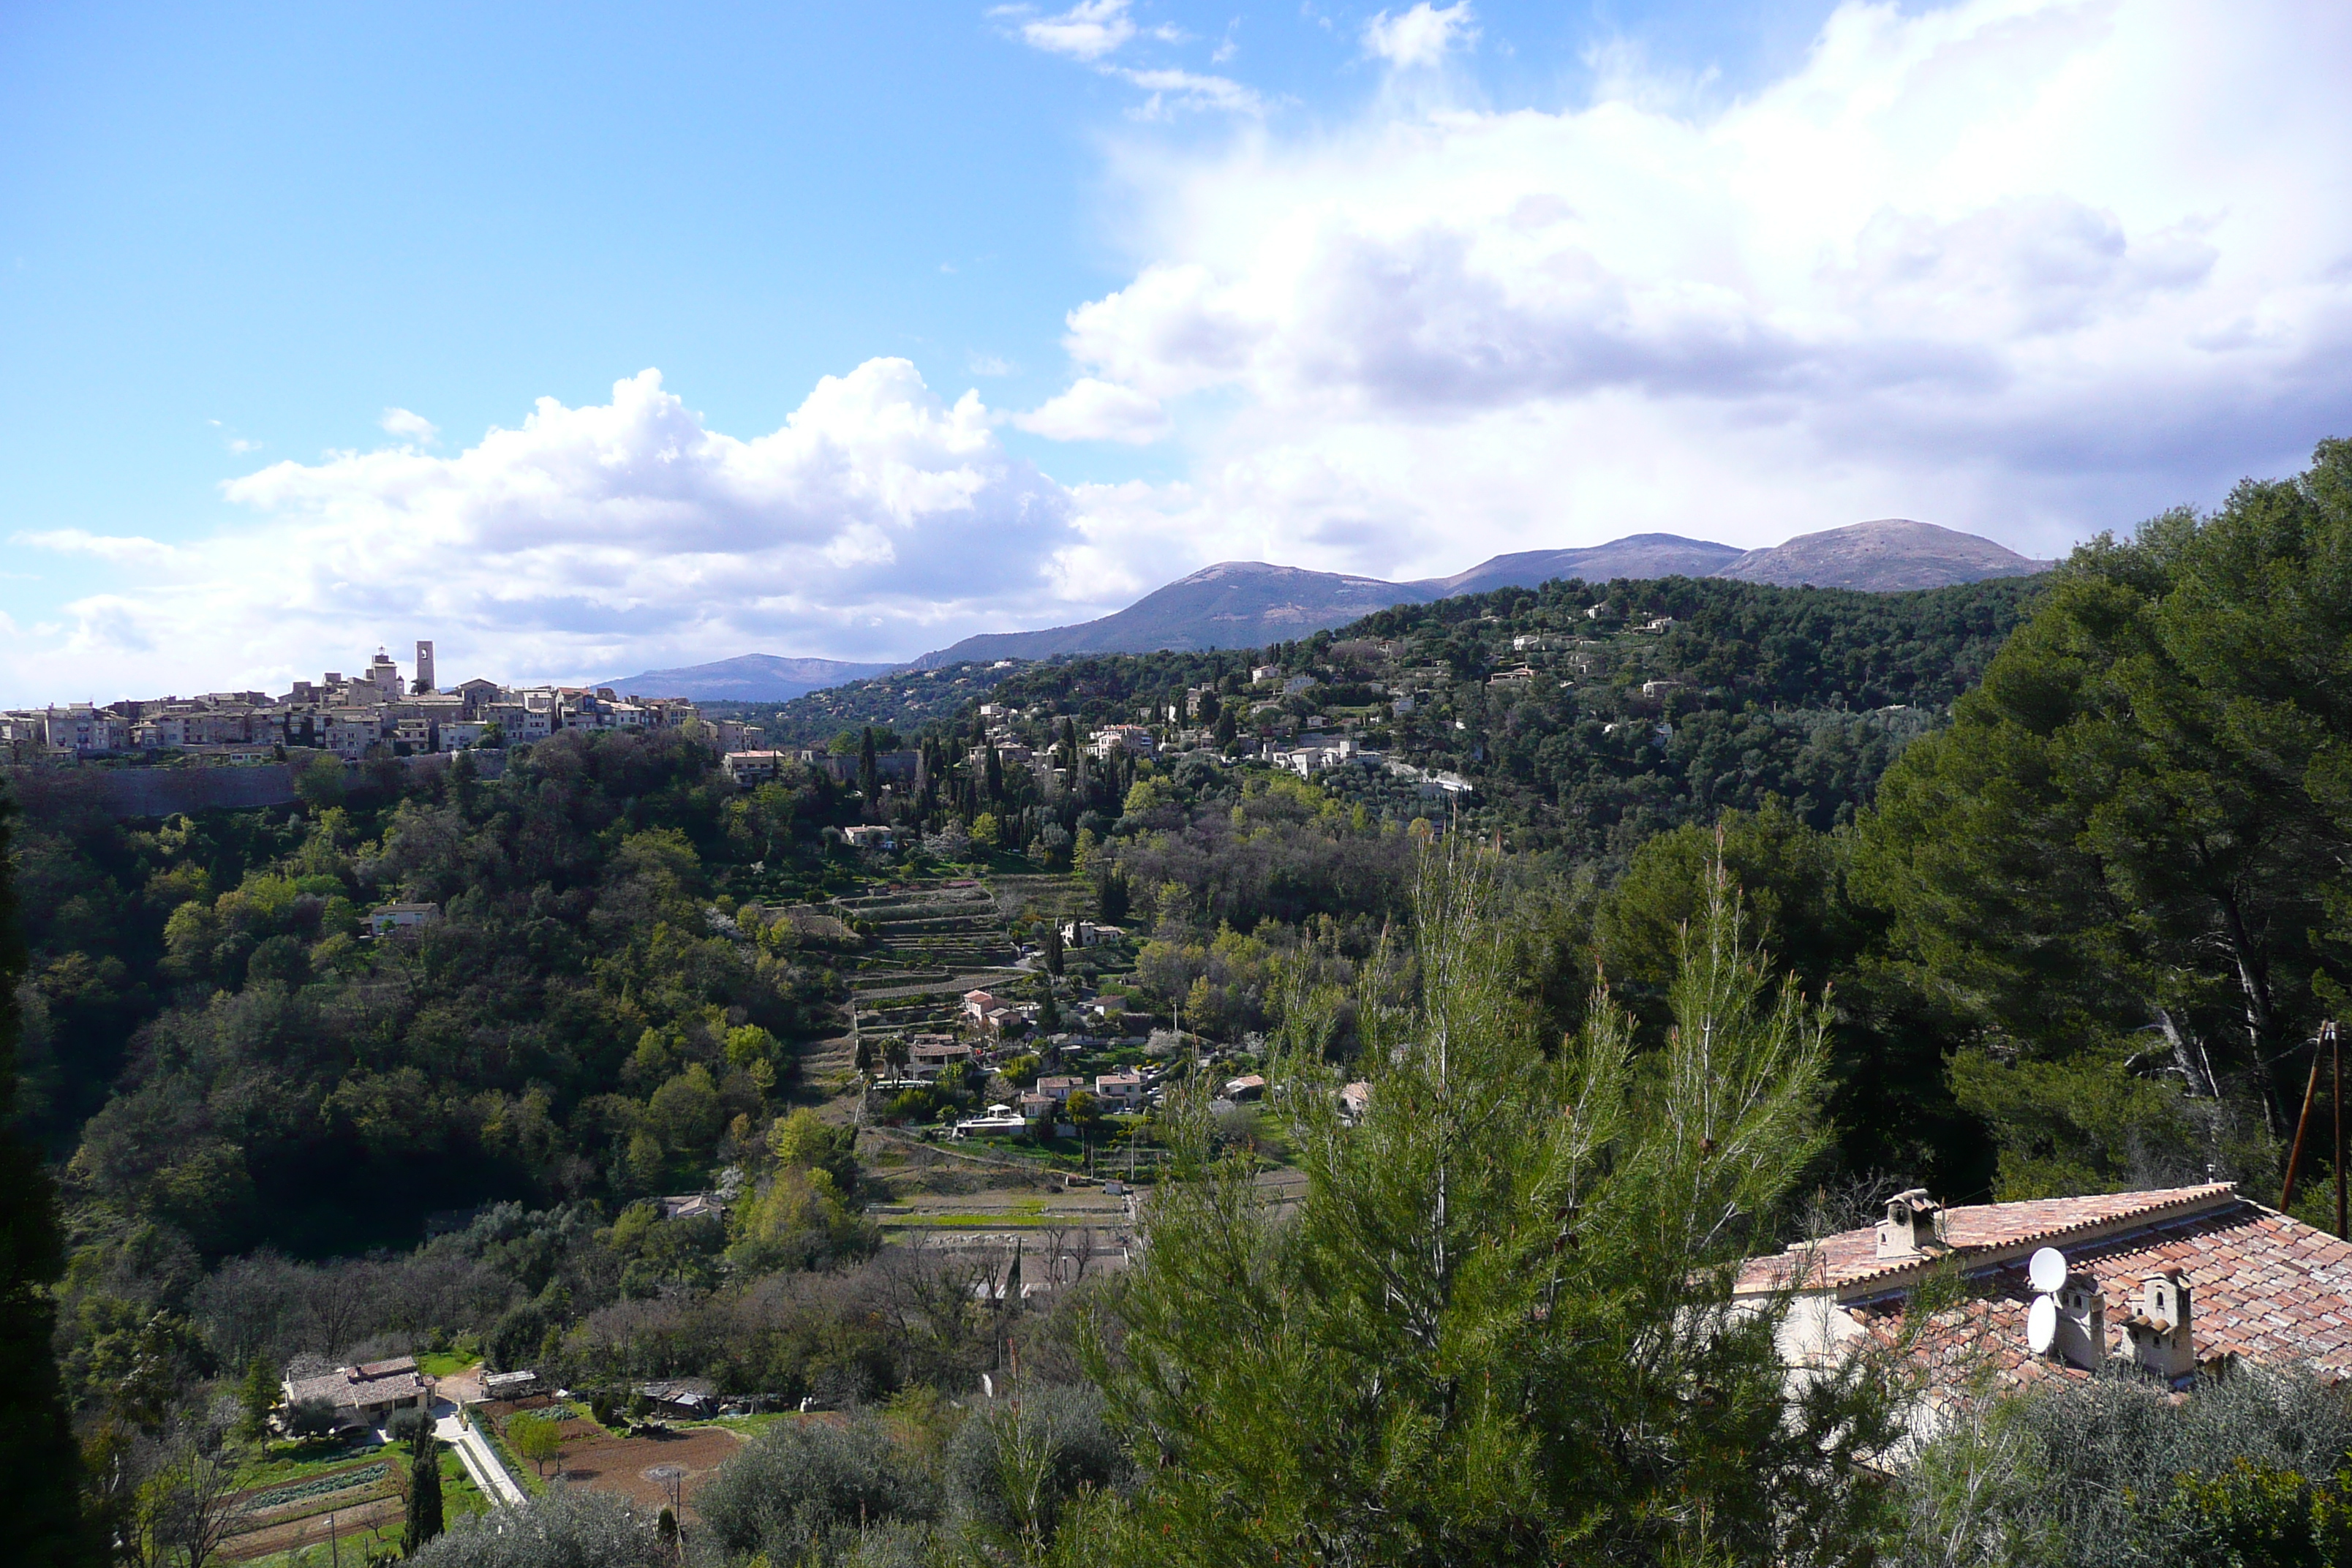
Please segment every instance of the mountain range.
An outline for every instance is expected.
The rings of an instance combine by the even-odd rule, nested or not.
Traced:
[[[1252,563],[1220,563],[1161,588],[1118,613],[1089,622],[1028,632],[982,634],[918,658],[914,668],[926,668],[969,660],[1048,658],[1062,654],[1258,647],[1348,623],[1380,608],[1573,577],[1591,583],[1669,576],[1724,577],[1762,584],[1893,592],[2039,573],[2054,563],[2025,558],[1989,540],[1928,523],[1894,518],[1804,535],[1770,549],[1744,552],[1720,543],[1661,533],[1632,535],[1594,547],[1517,552],[1497,556],[1451,577],[1399,582]]]
[[[903,666],[750,654],[720,661],[598,680],[588,684],[651,696],[677,696],[697,700],[785,701],[815,690],[887,673]]]
[[[2040,573],[2055,563],[2027,558],[1979,536],[1910,520],[1888,518],[1800,536],[1773,548],[1753,551],[1664,533],[1636,534],[1586,548],[1523,552],[1496,556],[1454,576],[1398,582],[1251,562],[1219,563],[1164,586],[1111,616],[1064,626],[974,636],[911,661],[918,670],[974,660],[1043,659],[1064,654],[1255,647],[1346,624],[1381,608],[1574,577],[1591,583],[1669,576],[1720,577],[1769,584],[1896,592]],[[833,660],[749,655],[711,664],[651,672],[597,684],[708,700],[776,701],[908,666],[849,664]]]

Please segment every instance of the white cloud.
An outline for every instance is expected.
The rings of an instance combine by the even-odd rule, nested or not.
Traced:
[[[175,565],[181,558],[176,547],[142,536],[115,536],[95,535],[79,529],[21,531],[11,536],[11,543],[62,553],[86,555],[115,564],[162,566]]]
[[[744,439],[713,429],[648,371],[616,384],[610,403],[572,408],[545,398],[525,420],[446,457],[402,447],[269,466],[223,487],[242,521],[205,540],[173,544],[62,529],[16,535],[16,545],[108,562],[108,591],[65,605],[58,626],[11,640],[0,678],[14,700],[101,687],[107,695],[227,687],[348,668],[375,647],[435,637],[450,673],[569,678],[750,651],[899,658],[1038,614],[1042,605],[1079,619],[1115,605],[1055,604],[1057,554],[1086,541],[1073,495],[1003,448],[976,393],[944,403],[906,361],[879,359],[822,381],[779,430]],[[173,649],[171,670],[158,668],[152,649]]]
[[[1440,7],[1420,0],[1408,10],[1393,16],[1383,9],[1363,26],[1361,39],[1366,53],[1402,69],[1434,66],[1454,48],[1467,48],[1480,36],[1468,0]]]
[[[1871,516],[1910,515],[1986,532],[2037,552],[2303,460],[2315,437],[2352,429],[2352,208],[2317,195],[2352,182],[2352,116],[2335,64],[2352,54],[2352,10],[2286,2],[2234,9],[2226,27],[2189,0],[1974,0],[1919,15],[1854,4],[1835,13],[1799,70],[1742,100],[1701,112],[1690,93],[1622,90],[1562,112],[1426,110],[1381,97],[1360,124],[1337,133],[1247,135],[1207,153],[1128,152],[1137,267],[1128,286],[1071,311],[1067,342],[1078,373],[1180,407],[1192,461],[1181,525],[1200,561],[1241,554],[1403,576],[1456,570],[1489,553],[1663,529],[1754,544]]]
[[[404,408],[393,406],[385,409],[378,421],[380,427],[397,439],[421,447],[429,447],[435,444],[439,433],[437,426],[421,416]]]
[[[1137,68],[1113,64],[1109,58],[1139,37],[1169,43],[1183,42],[1187,35],[1171,25],[1139,26],[1129,15],[1129,0],[1083,0],[1066,12],[1041,17],[1028,5],[1003,6],[988,14],[1011,25],[1015,36],[1033,47],[1087,64],[1102,75],[1128,82],[1149,95],[1131,116],[1145,121],[1168,119],[1180,110],[1256,113],[1264,106],[1258,92],[1229,79],[1171,68]],[[1230,54],[1230,48],[1219,48],[1213,57],[1220,61]]]
[[[1172,429],[1168,416],[1156,399],[1129,388],[1087,376],[1030,414],[1013,416],[1012,422],[1019,427],[1054,440],[1106,440],[1129,444],[1149,444],[1163,437]]]
[[[1020,368],[1017,363],[1003,356],[971,351],[967,353],[967,369],[970,374],[983,376],[999,377],[1013,374]]]
[[[1138,28],[1129,13],[1129,0],[1083,0],[1067,11],[1052,16],[1036,16],[1029,6],[1006,6],[991,13],[1010,22],[1023,41],[1034,48],[1089,63],[1116,52],[1138,35]]]
[[[223,444],[227,451],[234,455],[247,455],[263,449],[265,443],[241,437],[228,431],[224,421],[215,418],[205,421],[208,425],[222,432]]]
[[[1255,90],[1229,79],[1171,68],[1145,69],[1113,67],[1106,72],[1144,90],[1150,96],[1133,112],[1137,118],[1150,120],[1165,118],[1174,110],[1216,111],[1252,115],[1263,109],[1263,100]]]

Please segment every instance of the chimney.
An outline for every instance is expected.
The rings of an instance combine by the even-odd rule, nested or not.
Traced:
[[[2083,1370],[2096,1371],[2105,1363],[2108,1344],[2104,1294],[2095,1278],[2082,1269],[2073,1269],[2056,1296],[2058,1331],[2053,1350],[2066,1363]]]
[[[2145,1278],[2138,1310],[2126,1323],[2137,1361],[2144,1370],[2168,1382],[2189,1375],[2196,1367],[2192,1331],[2190,1287],[2178,1268]]]
[[[1882,1258],[1922,1255],[1931,1250],[1939,1251],[1946,1249],[1944,1209],[1924,1188],[1903,1191],[1887,1201],[1886,1218],[1878,1225],[1876,1256]]]

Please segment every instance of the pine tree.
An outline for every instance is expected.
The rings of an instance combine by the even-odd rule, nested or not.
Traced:
[[[1897,1436],[1864,1358],[1792,1394],[1774,1343],[1776,1312],[1734,1310],[1729,1280],[1742,1255],[1769,1243],[1762,1223],[1823,1142],[1815,1110],[1824,1062],[1822,1021],[1788,985],[1772,992],[1720,867],[1674,985],[1675,1033],[1654,1061],[1636,1063],[1631,1021],[1600,994],[1581,1035],[1547,1052],[1484,858],[1452,847],[1431,856],[1414,901],[1423,995],[1409,1012],[1383,1005],[1374,986],[1356,999],[1370,1107],[1355,1125],[1343,1121],[1323,1047],[1342,996],[1295,996],[1275,1069],[1307,1189],[1286,1217],[1271,1206],[1245,1152],[1216,1156],[1205,1090],[1183,1095],[1171,1115],[1175,1166],[1154,1197],[1144,1263],[1126,1279],[1117,1363],[1095,1342],[1089,1358],[1150,1479],[1123,1527],[1129,1560],[1171,1564],[1861,1562],[1885,1521],[1880,1492],[1859,1462]]]
[[[249,1365],[238,1386],[240,1415],[238,1436],[247,1441],[257,1441],[267,1434],[268,1419],[278,1400],[279,1387],[276,1371],[267,1357],[257,1356]]]
[[[413,1556],[444,1530],[444,1510],[438,1454],[440,1442],[429,1428],[420,1430],[414,1440],[403,1546],[403,1556]]]
[[[14,1130],[18,1025],[15,993],[26,959],[17,922],[9,847],[14,804],[0,799],[0,1520],[5,1520],[10,1560],[37,1568],[95,1562],[92,1536],[79,1512],[79,1463],[50,1342],[55,1313],[46,1289],[63,1272],[64,1252],[53,1189],[34,1147]]]

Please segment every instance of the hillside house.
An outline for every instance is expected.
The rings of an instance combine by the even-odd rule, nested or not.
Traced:
[[[398,1408],[427,1408],[431,1391],[412,1356],[352,1365],[301,1379],[289,1378],[281,1382],[282,1400],[289,1408],[315,1399],[333,1408],[337,1428],[348,1430],[382,1426]]]
[[[2124,1373],[2185,1388],[2198,1372],[2238,1363],[2303,1367],[2336,1381],[2352,1374],[2352,1245],[2240,1195],[2229,1182],[2181,1188],[1946,1207],[1917,1189],[1896,1195],[1877,1225],[1803,1243],[1742,1266],[1734,1298],[1759,1302],[1789,1290],[1795,1302],[1780,1331],[1781,1353],[1793,1368],[1834,1364],[1865,1342],[1893,1342],[1911,1307],[1912,1291],[1934,1271],[1957,1267],[1965,1297],[1929,1322],[1916,1350],[1931,1384],[1914,1426],[1931,1430],[1964,1380],[1980,1365],[2007,1385]],[[2036,1289],[2031,1261],[2043,1248],[2059,1255],[2051,1290]],[[2051,1320],[2049,1348],[2035,1350],[2028,1321],[2039,1310]]]
[[[937,1079],[946,1068],[971,1061],[975,1054],[972,1046],[943,1037],[919,1037],[909,1044],[908,1072],[914,1078],[927,1081]]]
[[[721,764],[730,780],[740,788],[773,781],[793,760],[791,754],[780,751],[764,750],[737,752],[722,756]]]
[[[420,927],[436,922],[441,916],[437,904],[429,902],[395,902],[383,904],[369,911],[367,918],[372,936],[382,937],[397,931]]]
[[[1097,1099],[1115,1108],[1130,1110],[1139,1109],[1143,1102],[1146,1086],[1141,1073],[1131,1070],[1097,1076],[1094,1081],[1094,1091]]]
[[[1040,1076],[1034,1086],[1035,1092],[1059,1103],[1066,1100],[1071,1094],[1086,1087],[1086,1079],[1074,1075]]]

